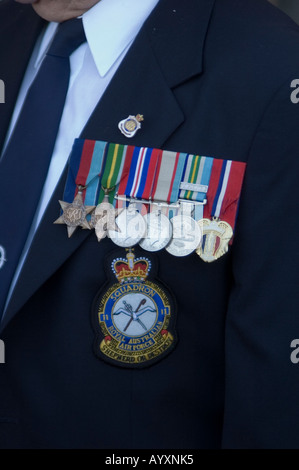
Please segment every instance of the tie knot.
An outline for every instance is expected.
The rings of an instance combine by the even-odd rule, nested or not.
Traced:
[[[82,19],[75,18],[64,22],[59,24],[56,33],[47,53],[47,55],[62,57],[69,57],[80,45],[86,41],[86,37],[84,31]]]

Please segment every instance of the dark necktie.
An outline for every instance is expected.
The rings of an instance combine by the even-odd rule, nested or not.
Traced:
[[[57,31],[38,72],[28,92],[19,117],[10,140],[0,162],[0,242],[1,254],[5,253],[5,262],[0,264],[0,320],[3,312],[8,292],[34,217],[48,170],[56,139],[64,106],[70,78],[70,55],[86,40],[81,19],[74,19],[62,23],[58,26]]]

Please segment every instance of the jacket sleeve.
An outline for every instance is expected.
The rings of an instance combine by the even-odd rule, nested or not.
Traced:
[[[240,206],[233,249],[233,266],[234,284],[230,297],[226,327],[226,391],[223,442],[223,448],[299,448],[299,365],[292,362],[296,355],[291,348],[292,340],[299,338],[299,105],[291,102],[291,81],[299,77],[299,70],[296,76],[292,76],[275,93],[266,109],[253,139],[248,158],[248,162]]]

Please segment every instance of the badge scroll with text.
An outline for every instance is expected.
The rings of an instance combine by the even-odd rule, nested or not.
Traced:
[[[166,287],[155,279],[157,269],[156,260],[135,252],[135,249],[127,249],[125,256],[122,250],[109,256],[106,263],[109,279],[109,283],[103,287],[96,297],[93,307],[93,323],[96,334],[94,349],[96,356],[108,362],[121,367],[134,368],[140,368],[150,366],[169,354],[175,346],[177,340],[175,330],[175,307],[173,298]]]

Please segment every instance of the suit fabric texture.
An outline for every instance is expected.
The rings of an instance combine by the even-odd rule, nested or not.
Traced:
[[[59,215],[58,200],[62,198],[66,172],[62,177],[39,227],[2,323],[1,335],[6,347],[6,364],[0,366],[0,448],[11,448],[197,449],[222,448],[298,448],[298,370],[290,360],[290,344],[299,331],[298,248],[297,237],[299,226],[297,194],[299,167],[299,106],[291,102],[291,81],[299,77],[299,31],[294,22],[263,0],[160,0],[140,32],[82,133],[81,138],[171,150],[247,162],[234,241],[229,253],[213,264],[203,263],[195,253],[185,258],[176,258],[164,251],[158,253],[159,279],[167,285],[176,299],[178,345],[169,355],[150,367],[137,370],[118,368],[95,357],[93,350],[94,333],[91,324],[91,308],[96,294],[106,281],[105,256],[116,248],[107,237],[99,244],[94,234],[80,229],[68,240],[65,227],[52,224]],[[6,83],[6,103],[0,106],[0,148],[4,141],[22,79],[36,40],[45,24],[29,7],[5,0],[0,4],[0,78]],[[118,130],[118,121],[138,112],[146,116],[142,128],[129,142]]]

